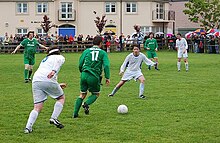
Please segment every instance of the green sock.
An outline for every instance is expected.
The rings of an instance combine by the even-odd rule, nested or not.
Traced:
[[[85,103],[88,105],[90,105],[95,102],[98,97],[95,95],[91,95],[91,97],[90,95]]]
[[[82,98],[78,97],[75,103],[74,110],[74,115],[78,115],[79,110],[82,104],[83,100]]]
[[[29,73],[28,78],[31,78],[32,70],[29,70]]]
[[[24,72],[24,78],[27,79],[28,79],[28,74],[29,70],[25,69]]]

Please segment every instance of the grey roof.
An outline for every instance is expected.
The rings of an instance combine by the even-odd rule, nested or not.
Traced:
[[[0,0],[0,2],[54,2],[54,0]]]

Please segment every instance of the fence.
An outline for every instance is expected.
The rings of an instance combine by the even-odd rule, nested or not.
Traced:
[[[83,51],[87,48],[92,47],[92,41],[83,41],[81,42],[74,42],[70,44],[65,42],[61,42],[53,43],[45,46],[51,47],[49,46],[55,46],[59,48],[62,52],[78,52]],[[216,53],[219,53],[219,44],[211,45],[209,43],[206,39],[204,42],[203,47],[199,49],[195,42],[191,40],[187,40],[188,44],[188,50],[189,52],[202,53],[209,53],[213,52],[214,49]],[[121,48],[119,43],[112,42],[110,47],[111,51],[128,51],[132,50],[132,48],[133,44],[138,43],[132,40],[131,40],[130,44],[123,43]],[[172,42],[170,42],[170,39],[157,39],[159,50],[167,49],[171,50],[175,50],[175,40],[172,40]],[[0,43],[0,53],[11,53],[16,47],[19,43],[14,43],[6,44]],[[44,52],[44,49],[38,47],[37,50],[38,53],[40,53]],[[25,49],[21,48],[16,52],[18,52],[22,53],[24,50]],[[102,49],[105,50],[107,49],[106,45],[104,44],[103,43]],[[143,50],[143,44],[140,44],[140,46]]]

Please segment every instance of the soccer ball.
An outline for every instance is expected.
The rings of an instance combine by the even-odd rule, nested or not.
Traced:
[[[128,111],[128,107],[125,105],[119,105],[117,109],[117,112],[121,114],[126,114]]]

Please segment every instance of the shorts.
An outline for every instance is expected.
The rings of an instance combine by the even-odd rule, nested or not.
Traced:
[[[141,71],[140,70],[138,71],[132,71],[126,70],[123,75],[121,79],[123,81],[128,81],[132,79],[134,79],[136,82],[138,78],[143,75]]]
[[[188,58],[187,50],[184,54],[183,51],[178,50],[178,56],[177,54],[178,58],[183,58],[181,57],[185,58]]]
[[[32,88],[34,104],[40,103],[46,101],[44,100],[48,100],[47,99],[48,94],[49,96],[55,99],[57,99],[61,96],[65,94],[64,93],[62,89],[59,84],[59,83],[48,82],[40,81],[36,81],[32,83]]]
[[[24,56],[24,64],[33,65],[35,64],[35,58],[33,57],[28,57]]]
[[[80,89],[82,93],[86,93],[88,91],[92,93],[99,93],[100,91],[100,79],[91,74],[92,73],[87,72],[83,72],[81,73],[80,82]]]
[[[149,59],[156,58],[157,58],[157,54],[154,50],[154,52],[150,51],[147,51],[147,55]]]

